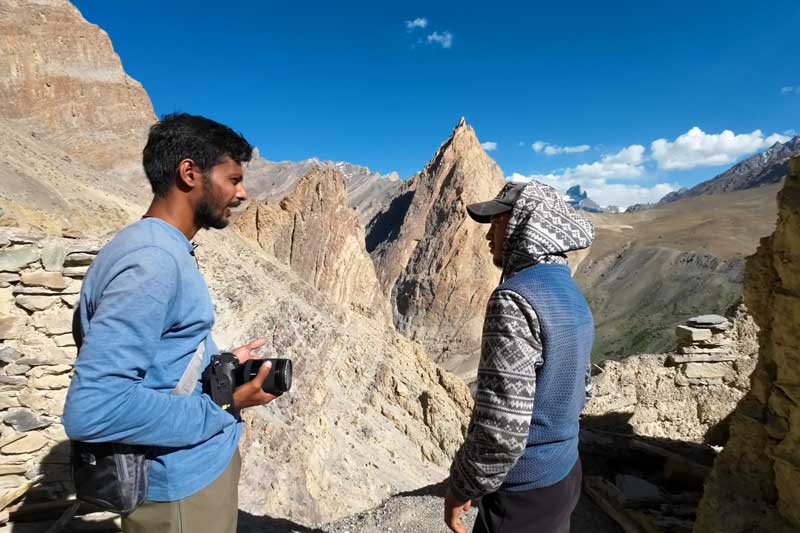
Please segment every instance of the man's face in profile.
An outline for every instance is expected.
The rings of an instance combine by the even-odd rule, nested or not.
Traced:
[[[510,213],[505,213],[491,217],[491,224],[489,230],[486,235],[492,255],[493,264],[499,268],[503,267],[503,246],[510,217]]]
[[[227,226],[230,220],[231,209],[237,207],[247,198],[247,194],[242,184],[243,176],[242,165],[227,157],[222,162],[215,165],[207,172],[203,174],[202,195],[195,208],[194,216],[196,226],[206,229],[210,228],[221,229]]]

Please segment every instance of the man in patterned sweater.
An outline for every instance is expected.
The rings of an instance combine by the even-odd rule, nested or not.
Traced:
[[[594,336],[592,317],[585,299],[572,281],[565,253],[588,247],[595,237],[592,225],[567,205],[556,189],[535,181],[525,184],[507,183],[494,200],[467,206],[468,214],[479,223],[492,223],[487,234],[494,264],[502,269],[501,282],[489,299],[485,319],[474,409],[465,441],[452,463],[445,505],[445,522],[454,533],[466,532],[459,515],[471,506],[471,500],[481,498],[474,533],[569,532],[571,514],[580,495],[581,469],[578,453],[578,420],[589,389],[589,359]]]

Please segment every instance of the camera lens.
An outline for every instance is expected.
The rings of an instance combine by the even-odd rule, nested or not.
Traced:
[[[272,366],[268,375],[262,385],[262,391],[270,393],[282,393],[290,390],[292,383],[292,360],[276,358],[274,359],[263,359],[249,360],[244,364],[242,382],[246,383],[253,379],[256,375],[262,364],[266,361],[270,361]]]

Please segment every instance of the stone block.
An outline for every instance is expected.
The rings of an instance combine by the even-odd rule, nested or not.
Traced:
[[[684,325],[676,326],[675,333],[679,340],[692,342],[710,339],[712,336],[710,329],[702,328],[696,328]]]
[[[45,375],[38,378],[29,379],[28,386],[36,389],[45,390],[63,389],[68,387],[71,380],[71,376],[67,374],[63,374],[59,375]]]
[[[17,465],[6,465],[0,466],[0,476],[15,475],[23,475],[28,469],[27,465],[22,464]]]
[[[73,278],[81,278],[85,277],[89,267],[87,266],[81,266],[77,267],[68,267],[63,269],[62,274],[65,276]]]
[[[20,407],[21,405],[19,398],[15,396],[11,396],[7,394],[0,394],[0,410],[4,410],[15,407]]]
[[[66,247],[63,241],[59,239],[51,239],[44,242],[41,251],[41,260],[44,270],[52,272],[61,272],[66,256]]]
[[[67,334],[59,335],[52,337],[57,347],[62,347],[75,346],[75,342],[72,334],[71,333]]]
[[[82,241],[81,242],[71,243],[67,249],[67,252],[69,255],[78,253],[91,255],[95,255],[99,252],[103,245],[100,241]]]
[[[19,274],[3,272],[0,272],[0,288],[10,287],[10,286],[19,282],[20,278]]]
[[[711,363],[735,361],[736,357],[731,354],[720,355],[714,354],[699,354],[695,355],[668,355],[666,362],[666,366],[674,366],[687,363],[698,362],[707,362]]]
[[[27,365],[21,365],[14,363],[12,363],[5,366],[2,370],[2,374],[7,376],[24,375],[29,371],[31,367]]]
[[[26,407],[46,416],[59,417],[63,414],[63,408],[67,393],[67,389],[44,391],[27,388],[20,392],[18,399],[21,406]]]
[[[16,361],[23,356],[16,350],[10,346],[6,345],[0,345],[0,362],[7,363],[11,363]]]
[[[687,378],[687,385],[698,386],[715,386],[724,384],[722,378]]]
[[[51,422],[38,416],[30,410],[26,408],[14,408],[3,413],[3,423],[12,427],[19,432],[26,432],[38,429],[42,429],[50,425]]]
[[[21,275],[21,281],[24,286],[38,286],[58,290],[62,290],[66,288],[68,284],[64,276],[59,272],[33,271],[35,272],[26,272]]]
[[[69,295],[65,295],[61,297],[62,302],[69,307],[73,308],[76,306],[79,299],[79,294],[71,294]]]
[[[9,315],[14,314],[13,311],[15,308],[15,299],[12,287],[7,287],[5,288],[0,288],[0,315]]]
[[[95,258],[95,254],[91,254],[79,252],[67,254],[64,264],[65,267],[72,267],[87,266],[91,264]]]
[[[730,353],[730,349],[725,347],[713,348],[690,346],[683,346],[678,349],[678,353],[685,355],[699,354],[708,355],[721,355]]]
[[[72,329],[72,313],[67,310],[54,313],[38,313],[33,316],[33,323],[36,328],[43,331],[49,336],[53,336],[71,333]]]
[[[39,260],[40,251],[37,245],[25,245],[14,247],[0,249],[0,271],[13,272],[18,272],[29,264]]]
[[[14,227],[4,227],[0,229],[0,238],[7,241],[12,244],[31,244],[36,243],[42,240],[46,237],[46,234],[40,231],[23,229]]]
[[[727,373],[729,369],[725,364],[717,363],[686,363],[683,367],[683,371],[687,378],[723,378]]]
[[[0,385],[25,385],[27,382],[27,378],[23,376],[10,376],[0,375]]]
[[[60,300],[60,297],[46,296],[20,294],[16,296],[15,301],[16,305],[30,312],[42,311],[51,307]]]
[[[42,366],[38,366],[36,367],[28,373],[28,377],[37,378],[47,375],[57,375],[69,373],[72,369],[72,366],[67,364],[56,364],[58,365]]]
[[[1,448],[0,453],[13,455],[22,454],[29,454],[38,451],[48,444],[48,439],[39,433],[31,433]]]
[[[5,316],[0,316],[0,340],[9,340],[18,338],[22,334],[24,329],[28,324],[28,318],[24,316],[19,316],[7,315]]]

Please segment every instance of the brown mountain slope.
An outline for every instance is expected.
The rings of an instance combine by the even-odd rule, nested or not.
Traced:
[[[98,27],[87,22],[76,8],[66,0],[50,0],[43,2],[0,0],[0,103],[0,117],[8,119],[25,131],[30,132],[93,168],[108,170],[113,169],[137,182],[141,172],[141,149],[147,128],[156,120],[149,98],[140,84],[126,75],[106,33]]]
[[[617,358],[640,352],[655,353],[673,348],[673,327],[692,315],[709,312],[724,313],[741,298],[744,257],[754,252],[759,239],[773,231],[776,208],[775,198],[779,184],[750,190],[688,198],[645,211],[615,215],[589,215],[597,227],[597,238],[590,251],[574,261],[577,281],[585,293],[595,316],[597,331],[594,359]]]

